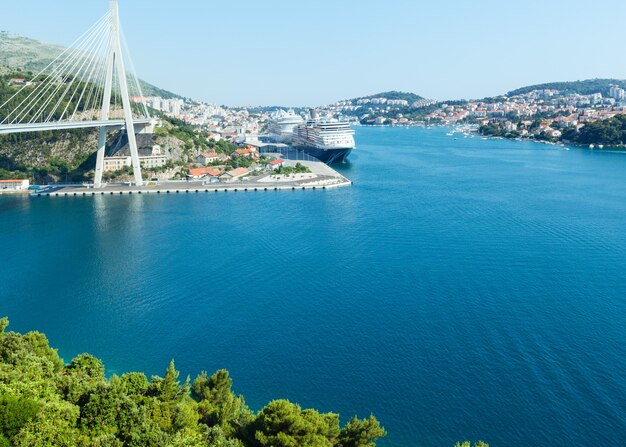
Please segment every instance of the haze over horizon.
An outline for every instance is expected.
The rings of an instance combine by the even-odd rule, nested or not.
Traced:
[[[626,77],[626,61],[620,57],[622,32],[617,26],[609,28],[609,18],[626,16],[626,3],[610,0],[600,0],[591,8],[580,0],[547,2],[532,0],[522,5],[487,0],[478,6],[456,0],[427,4],[401,0],[385,5],[369,0],[334,3],[329,0],[318,0],[313,7],[280,0],[265,3],[240,0],[224,3],[180,0],[174,8],[165,9],[154,2],[120,0],[121,18],[137,70],[142,78],[158,86],[197,100],[227,105],[277,105],[294,106],[319,105],[390,90],[406,91],[440,100],[495,96],[520,87],[544,82]],[[3,4],[0,30],[60,45],[69,45],[107,11],[107,0],[90,1],[68,0],[56,7],[42,0],[34,0],[25,15],[23,4],[12,3]],[[580,12],[585,9],[585,22],[580,22]]]

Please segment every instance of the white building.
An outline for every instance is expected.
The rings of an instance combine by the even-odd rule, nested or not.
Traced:
[[[619,101],[626,99],[626,91],[618,86],[614,85],[612,85],[610,89],[610,97]]]
[[[198,163],[206,165],[214,162],[217,161],[221,160],[221,158],[219,154],[215,152],[210,152],[212,153],[205,153],[198,156],[196,160]]]
[[[168,158],[162,155],[152,155],[148,156],[140,156],[139,158],[141,167],[148,169],[153,169],[165,166],[167,164]]]
[[[120,170],[126,167],[130,167],[132,165],[130,156],[113,156],[109,157],[105,157],[104,160],[103,172],[115,172]]]
[[[238,168],[233,170],[232,170],[225,173],[219,177],[221,181],[228,182],[234,182],[244,177],[249,174],[249,170],[245,168]]]
[[[130,156],[114,156],[110,157],[105,157],[103,171],[106,172],[115,172],[132,166],[132,161]],[[140,156],[139,159],[141,167],[148,169],[155,169],[166,165],[168,161],[167,157],[163,155],[152,155],[148,156]]]
[[[15,179],[13,180],[0,180],[0,191],[21,191],[29,189],[30,184],[29,180]]]
[[[409,104],[407,100],[403,100],[397,99],[399,100],[388,100],[387,103],[389,105],[408,106]]]

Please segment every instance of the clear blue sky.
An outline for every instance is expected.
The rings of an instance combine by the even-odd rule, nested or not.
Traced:
[[[312,2],[273,0],[262,1],[234,0],[222,1],[200,0],[154,1],[140,0],[120,0],[122,20],[137,69],[141,77],[159,86],[196,99],[228,105],[260,104],[301,105],[319,105],[387,90],[411,91],[433,99],[476,98],[504,93],[512,89],[534,83],[602,77],[626,78],[625,33],[626,2],[622,0],[571,1],[443,0],[425,2],[420,0],[316,0]],[[4,2],[0,9],[0,29],[54,43],[68,45],[104,13],[108,4],[106,0],[34,0],[27,2]]]

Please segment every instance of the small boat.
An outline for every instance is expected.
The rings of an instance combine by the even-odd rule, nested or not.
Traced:
[[[600,149],[604,149],[604,145],[599,145],[598,148]]]
[[[595,149],[595,145],[594,144],[590,144],[589,147],[589,149]]]

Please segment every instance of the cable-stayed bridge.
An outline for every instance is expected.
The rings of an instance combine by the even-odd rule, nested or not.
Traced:
[[[89,128],[100,128],[94,183],[94,187],[101,188],[107,136],[107,130],[123,128],[127,131],[135,184],[141,187],[143,183],[135,133],[137,127],[154,122],[150,114],[120,26],[118,0],[109,0],[109,11],[46,67],[28,81],[0,106],[0,134],[7,134]],[[141,98],[131,103],[131,96]]]

